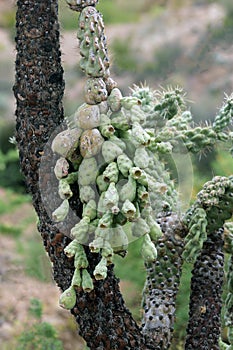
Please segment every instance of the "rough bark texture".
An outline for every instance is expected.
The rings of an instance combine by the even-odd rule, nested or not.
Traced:
[[[50,183],[52,155],[48,152],[44,154],[44,148],[53,132],[63,120],[63,113],[62,100],[64,88],[63,71],[61,66],[59,42],[59,29],[57,17],[57,0],[18,0],[17,4],[16,27],[16,47],[17,51],[16,64],[16,79],[14,87],[14,91],[17,103],[16,118],[16,137],[18,145],[22,172],[25,176],[28,190],[32,196],[34,206],[39,218],[39,223],[38,227],[43,239],[45,247],[53,264],[54,278],[61,290],[67,289],[70,284],[73,273],[73,261],[64,255],[63,250],[70,240],[67,236],[60,232],[51,220],[46,207],[46,199],[42,198],[39,183],[39,172],[42,156],[44,155],[44,166],[42,184]],[[79,324],[80,334],[86,341],[90,349],[155,349],[149,342],[145,343],[144,337],[125,305],[119,290],[118,282],[110,266],[107,280],[95,282],[95,290],[89,294],[77,289],[77,303],[72,312]],[[100,258],[96,255],[90,254],[87,250],[90,266],[90,270],[92,274],[92,267],[96,265],[96,259]],[[80,203],[77,196],[74,203],[80,211]],[[50,187],[50,193],[56,192],[56,188]],[[48,167],[46,173],[46,163]]]
[[[184,228],[176,214],[169,214],[158,219],[163,235],[157,242],[158,257],[155,263],[147,264],[147,279],[144,290],[144,311],[142,328],[146,336],[152,338],[157,349],[162,350],[168,349],[170,347],[173,334],[176,308],[175,307],[176,296],[178,291],[182,265],[182,258],[181,256],[184,244],[182,238],[185,232]]]
[[[221,229],[216,232],[208,236],[208,240],[204,243],[202,251],[195,264],[192,272],[193,276],[191,282],[191,293],[190,302],[189,321],[187,329],[187,335],[185,347],[186,350],[219,350],[220,327],[221,327],[220,319],[222,303],[221,299],[224,269],[223,268],[224,263],[223,246],[223,229]]]

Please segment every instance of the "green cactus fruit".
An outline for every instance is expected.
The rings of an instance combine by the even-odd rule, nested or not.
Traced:
[[[137,187],[137,197],[141,200],[139,201],[147,202],[149,199],[149,194],[145,186],[138,184]]]
[[[95,236],[96,238],[99,237],[103,239],[105,241],[109,239],[109,229],[104,227],[105,228],[102,228],[98,226],[95,231]]]
[[[75,254],[74,263],[74,265],[76,269],[87,268],[88,266],[88,261],[86,255],[86,254],[82,245],[80,244]]]
[[[79,242],[76,240],[71,241],[65,248],[64,251],[67,257],[70,258],[74,256],[75,256],[76,252],[77,251],[79,250],[79,246],[80,246]]]
[[[99,220],[99,222],[98,227],[104,229],[110,228],[112,224],[113,216],[112,218],[113,214],[112,215],[111,211],[108,211],[103,214],[103,215]]]
[[[156,260],[157,256],[157,252],[156,248],[154,244],[151,240],[149,234],[145,234],[143,238],[143,241],[141,249],[141,254],[144,261],[146,263],[154,262]]]
[[[146,120],[146,115],[143,110],[139,104],[135,105],[133,105],[130,111],[131,117],[130,119],[132,124],[138,123],[143,124]]]
[[[71,229],[71,237],[72,237],[78,242],[83,244],[87,242],[88,240],[88,231],[90,222],[90,218],[87,216],[85,216]]]
[[[146,221],[150,229],[150,230],[149,234],[151,239],[154,241],[156,241],[162,236],[162,232],[159,224],[153,219],[152,215],[149,215],[146,219]]]
[[[103,215],[106,211],[107,209],[105,205],[105,195],[106,191],[105,191],[103,192],[102,192],[99,198],[97,209],[97,215],[99,218],[103,216]]]
[[[99,129],[103,137],[104,136],[105,138],[109,138],[114,135],[115,131],[115,127],[114,129],[113,125],[109,124],[105,124],[107,125],[100,126]]]
[[[135,179],[134,180],[132,176],[128,176],[128,181],[122,185],[120,181],[118,188],[117,186],[119,193],[119,197],[122,202],[124,202],[127,200],[129,200],[131,202],[133,202],[136,196],[136,187],[137,187]]]
[[[95,183],[98,172],[98,168],[96,159],[93,157],[89,158],[87,158],[83,159],[81,164],[80,165],[78,175],[78,182],[80,186],[87,186]]]
[[[76,128],[72,129],[68,129],[59,133],[53,140],[52,143],[52,151],[60,155],[65,158],[69,159],[75,151],[77,148],[79,144],[79,140],[82,133],[82,130],[79,128]]]
[[[111,246],[113,249],[114,253],[121,255],[123,253],[127,250],[128,246],[128,239],[127,235],[124,230],[124,229],[121,225],[117,225],[117,226],[111,229],[110,242]]]
[[[137,167],[131,167],[130,170],[130,174],[135,180],[139,180],[141,178],[145,177],[145,182],[144,180],[143,185],[148,185],[146,174],[141,168]]]
[[[132,139],[139,143],[140,144],[144,146],[148,146],[150,144],[150,140],[151,138],[149,134],[142,128],[140,124],[136,122],[132,126]]]
[[[104,246],[104,239],[101,237],[96,237],[89,245],[90,251],[93,253],[99,253],[100,251]]]
[[[84,90],[84,95],[86,103],[90,105],[95,105],[107,100],[108,93],[106,87],[105,83],[102,78],[89,78],[86,82]]]
[[[89,158],[94,156],[98,154],[101,150],[104,139],[100,133],[98,129],[90,129],[92,130],[87,130],[82,133],[80,140],[80,152],[83,158]]]
[[[125,225],[127,221],[127,217],[124,215],[123,214],[120,210],[117,214],[116,216],[114,213],[113,221],[114,219],[114,224],[117,225],[121,225],[121,226]]]
[[[104,171],[103,174],[103,180],[108,183],[114,182],[115,184],[118,180],[118,176],[119,172],[118,167],[116,162],[110,162]]]
[[[122,207],[122,212],[124,216],[130,220],[133,220],[135,218],[137,211],[137,210],[133,203],[127,199],[123,204]]]
[[[76,302],[76,294],[75,290],[73,286],[71,286],[63,292],[60,296],[59,301],[59,305],[63,308],[70,310],[71,309],[75,306]]]
[[[100,192],[105,192],[107,189],[109,185],[109,183],[105,181],[104,182],[103,174],[102,174],[98,176],[96,180],[96,183]]]
[[[100,251],[102,248],[104,244],[104,240],[100,237],[98,237],[92,241],[89,245],[90,252],[93,253],[100,253]]]
[[[109,241],[110,240],[106,240],[105,242],[104,240],[104,247],[103,247],[101,252],[102,256],[106,258],[107,262],[107,266],[108,265],[112,264],[113,260],[114,253]]]
[[[87,217],[91,220],[95,219],[96,218],[97,212],[96,201],[92,199],[88,203],[83,206],[83,214],[82,212],[83,217]]]
[[[114,143],[118,146],[124,151],[126,150],[126,145],[124,141],[115,135],[111,135],[109,139],[109,141],[113,142]]]
[[[114,127],[115,128],[120,130],[125,131],[129,130],[131,126],[130,123],[129,119],[128,119],[126,114],[124,110],[122,109],[117,112],[113,112],[111,115],[111,123]]]
[[[105,141],[102,146],[102,154],[106,163],[110,163],[114,161],[119,155],[123,154],[123,152],[121,148],[114,143],[110,141]]]
[[[88,228],[89,235],[95,234],[94,233],[95,231],[98,226],[99,220],[99,218],[95,218],[97,219],[92,220],[89,225],[89,230]]]
[[[121,91],[117,88],[113,88],[108,98],[108,104],[110,108],[113,112],[116,112],[120,110],[121,108],[121,102],[122,96]]]
[[[78,171],[74,172],[73,172],[69,174],[68,175],[66,178],[60,180],[63,182],[67,182],[68,184],[72,184],[76,182],[78,179]]]
[[[140,237],[146,234],[149,234],[150,232],[150,228],[146,221],[143,218],[139,217],[138,219],[133,222],[131,227],[133,236],[138,237]]]
[[[106,104],[106,110],[107,108],[106,112],[104,109],[105,105],[103,105],[103,103],[99,105],[100,113],[101,113],[100,116],[100,128],[104,126],[107,126],[111,124],[111,120],[107,114],[108,112],[108,107]],[[103,108],[103,112],[102,110]]]
[[[71,198],[73,194],[70,188],[70,184],[71,184],[75,183],[78,179],[78,172],[75,172],[71,173],[65,178],[60,179],[59,182],[59,186],[58,190],[59,196],[63,199],[67,199]]]
[[[54,221],[59,222],[64,220],[68,214],[69,210],[69,204],[68,199],[65,199],[59,207],[52,213],[52,217]]]
[[[130,159],[126,154],[122,154],[117,157],[117,162],[118,168],[123,175],[124,177],[128,177],[129,172],[132,167],[133,167],[133,163]]]
[[[140,147],[136,149],[134,159],[134,164],[138,167],[142,169],[144,169],[148,167],[150,159],[147,151],[144,147]]]
[[[104,200],[104,204],[107,209],[111,209],[118,206],[119,196],[114,182],[111,182],[106,192],[105,193]]]
[[[75,268],[75,269],[72,279],[71,286],[75,288],[80,287],[81,287],[82,278],[81,277],[81,273],[79,268]]]
[[[100,261],[96,266],[94,271],[93,274],[96,280],[102,280],[106,278],[107,276],[107,261],[105,257],[102,257]]]
[[[80,186],[79,189],[79,193],[80,199],[82,203],[87,203],[91,200],[95,200],[95,192],[91,186]]]
[[[91,104],[83,103],[77,110],[74,115],[73,120],[74,125],[79,127],[82,129],[87,130],[91,129],[96,128],[100,125],[100,112],[98,106],[94,104],[95,105],[89,105]]]
[[[82,269],[82,283],[81,285],[84,292],[88,292],[88,293],[92,291],[94,288],[93,281],[90,275],[87,270],[88,269]]]
[[[100,111],[101,117],[101,122],[102,120],[102,115],[106,115],[107,114],[109,110],[107,101],[104,101],[100,103],[99,102],[98,107]],[[107,87],[106,79],[104,80],[106,85]],[[108,124],[106,123],[105,123],[103,124]],[[101,123],[100,125],[102,125]],[[110,118],[109,119],[110,121]]]
[[[99,129],[102,135],[103,136],[107,138],[108,138],[114,134],[115,133],[115,129],[113,125],[111,124],[111,120],[107,115],[102,113],[101,115],[100,113],[100,124]]]
[[[58,159],[54,168],[54,172],[57,179],[59,180],[67,176],[68,175],[69,165],[68,161],[63,157],[62,157]]]
[[[66,179],[63,179],[59,180],[59,185],[58,192],[61,199],[67,199],[71,198],[73,194],[71,190],[70,185],[68,184]]]
[[[136,105],[139,105],[141,103],[139,99],[137,97],[131,96],[126,96],[121,99],[121,103],[123,107],[127,110],[131,110],[132,107]]]

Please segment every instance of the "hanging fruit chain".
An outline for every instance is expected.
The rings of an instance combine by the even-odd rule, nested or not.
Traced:
[[[94,6],[97,1],[70,2],[71,7],[81,12],[78,23],[78,35],[81,56],[80,67],[86,74],[88,78],[85,86],[85,103],[81,105],[72,117],[67,119],[68,129],[58,134],[53,141],[52,150],[62,156],[58,160],[54,169],[55,174],[59,182],[59,194],[63,202],[53,213],[54,220],[63,222],[69,211],[69,199],[73,196],[70,185],[76,182],[79,187],[80,199],[83,204],[83,211],[81,220],[71,229],[71,236],[73,240],[65,249],[65,253],[69,258],[74,257],[75,270],[71,285],[61,296],[60,303],[63,307],[70,309],[76,304],[75,287],[82,287],[84,291],[89,292],[94,288],[93,281],[88,271],[88,262],[83,245],[88,245],[91,252],[100,253],[101,259],[93,273],[95,279],[99,280],[107,278],[107,266],[112,263],[114,253],[124,256],[128,245],[129,238],[127,233],[130,228],[132,239],[143,236],[142,249],[142,257],[147,262],[155,261],[157,253],[154,243],[162,233],[159,226],[153,218],[149,192],[154,189],[155,194],[166,192],[166,185],[155,180],[153,176],[149,175],[151,167],[155,161],[152,152],[148,149],[152,135],[140,125],[145,121],[146,116],[140,105],[139,99],[133,96],[123,97],[115,82],[110,78],[109,63],[102,17]],[[75,171],[69,172],[71,163]]]
[[[184,95],[182,89],[178,88],[165,90],[155,93],[147,87],[134,87],[130,96],[123,97],[114,80],[110,77],[109,62],[103,19],[95,7],[97,0],[77,1],[69,0],[68,3],[72,9],[80,12],[78,23],[78,35],[81,59],[80,66],[87,76],[85,87],[85,101],[71,117],[66,118],[68,129],[58,134],[53,140],[52,150],[60,156],[53,170],[59,182],[59,194],[63,202],[53,213],[54,221],[64,221],[70,210],[69,200],[73,195],[70,185],[77,184],[83,208],[82,216],[79,221],[71,230],[70,236],[74,239],[64,250],[68,258],[74,257],[75,270],[71,285],[61,296],[59,304],[69,309],[75,305],[76,299],[75,287],[80,287],[88,293],[94,288],[93,280],[88,270],[89,265],[83,245],[87,245],[92,253],[99,253],[101,258],[93,273],[94,279],[101,280],[107,278],[107,266],[112,263],[114,254],[125,255],[129,241],[142,237],[142,256],[146,265],[155,262],[157,255],[155,244],[163,235],[159,224],[154,220],[161,213],[167,214],[177,210],[178,196],[174,184],[164,166],[164,162],[161,158],[164,154],[179,151],[196,153],[220,141],[232,140],[232,133],[223,130],[230,124],[233,113],[233,96],[227,97],[226,102],[215,119],[213,126],[191,128],[192,118],[190,111],[185,110]],[[195,237],[195,228],[192,214],[198,219],[201,232],[205,235],[207,222],[212,213],[206,214],[206,207],[196,204],[184,217],[190,232],[185,242],[187,246],[183,257],[190,259],[200,248]],[[189,245],[190,238],[194,243],[194,252],[190,252]],[[202,243],[206,239],[203,235]]]

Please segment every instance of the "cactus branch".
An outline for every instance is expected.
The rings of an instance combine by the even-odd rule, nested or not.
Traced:
[[[142,329],[147,338],[152,338],[157,349],[164,350],[169,348],[171,344],[174,329],[175,313],[176,309],[175,305],[176,297],[179,287],[182,264],[183,260],[181,256],[184,244],[182,238],[185,234],[185,229],[177,215],[170,213],[166,216],[158,218],[158,222],[164,235],[158,239],[156,246],[157,246],[158,254],[157,260],[153,263],[147,263],[146,265],[147,279],[144,287],[143,296],[143,306],[144,312],[142,322]]]
[[[223,229],[222,228],[208,235],[208,238],[203,245],[201,252],[196,261],[192,272],[190,304],[189,319],[187,330],[187,336],[185,346],[186,350],[198,349],[202,350],[207,349],[219,350],[219,345],[220,329],[221,323],[220,318],[222,303],[221,297],[223,281],[223,266],[224,262],[223,247]]]

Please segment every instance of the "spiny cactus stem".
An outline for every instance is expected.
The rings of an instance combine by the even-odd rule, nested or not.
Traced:
[[[146,266],[147,278],[143,295],[143,305],[144,311],[142,323],[142,330],[146,337],[154,339],[153,340],[157,350],[165,350],[170,347],[173,335],[175,315],[175,303],[180,281],[181,270],[183,260],[181,256],[182,254],[184,244],[182,238],[185,234],[185,230],[177,215],[171,214],[164,217],[159,218],[158,221],[163,232],[163,235],[156,243],[158,253],[157,260],[153,263],[148,263]]]
[[[191,289],[190,303],[189,320],[187,328],[187,336],[185,346],[185,350],[204,350],[208,349],[219,350],[219,345],[220,329],[221,325],[220,318],[222,303],[221,297],[223,281],[223,266],[224,262],[223,245],[223,229],[219,229],[218,231],[208,235],[206,242],[204,242],[202,250],[196,261],[192,272]]]

